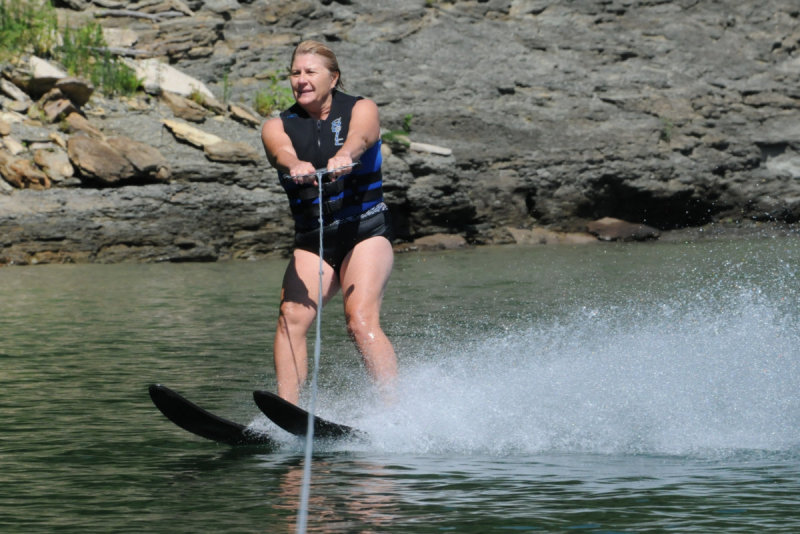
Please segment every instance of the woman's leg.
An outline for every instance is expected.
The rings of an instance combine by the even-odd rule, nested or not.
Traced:
[[[278,395],[288,401],[296,404],[299,399],[300,390],[307,377],[308,369],[306,335],[316,316],[319,291],[319,255],[307,251],[296,249],[285,273],[282,289],[279,315],[274,344],[274,359],[276,372]],[[323,263],[323,299],[325,303],[335,295],[339,287],[334,271],[327,263]]]
[[[397,374],[396,356],[392,345],[380,326],[380,313],[383,295],[393,267],[393,252],[391,244],[386,238],[378,236],[370,238],[359,243],[349,252],[342,264],[340,272],[340,282],[343,294],[345,315],[348,331],[355,343],[362,357],[368,371],[381,390],[389,392],[394,384]]]

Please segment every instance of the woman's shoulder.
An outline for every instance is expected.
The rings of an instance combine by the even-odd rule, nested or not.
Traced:
[[[362,96],[356,96],[343,92],[339,90],[335,90],[333,94],[333,98],[335,102],[337,102],[354,106],[358,103],[364,101],[368,101],[370,100]]]
[[[353,114],[362,114],[377,115],[378,111],[378,107],[376,103],[369,99],[365,98],[361,98],[353,105]]]
[[[297,103],[294,103],[293,105],[286,109],[280,112],[278,117],[279,119],[302,118],[307,118],[308,116],[307,112]]]
[[[371,100],[362,96],[355,96],[336,90],[334,94],[334,101],[341,105],[345,105],[352,108],[353,110],[376,107],[376,104]]]

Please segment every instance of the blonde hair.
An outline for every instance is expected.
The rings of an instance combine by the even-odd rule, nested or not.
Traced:
[[[312,40],[305,40],[298,44],[295,48],[292,55],[289,69],[291,70],[291,66],[297,56],[307,54],[312,54],[320,56],[324,61],[326,67],[330,72],[334,72],[338,74],[337,82],[335,87],[343,89],[344,87],[342,76],[336,56],[330,47],[320,42]]]

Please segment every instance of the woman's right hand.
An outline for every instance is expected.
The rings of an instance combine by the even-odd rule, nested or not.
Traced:
[[[288,169],[288,173],[292,180],[297,184],[312,184],[317,185],[315,170],[316,171],[314,166],[308,162],[299,161]]]

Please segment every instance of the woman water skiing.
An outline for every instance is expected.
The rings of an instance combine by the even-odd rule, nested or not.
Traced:
[[[383,201],[382,187],[379,116],[377,106],[373,101],[343,93],[341,75],[335,53],[323,43],[304,40],[293,51],[289,78],[296,103],[275,118],[266,121],[262,129],[262,140],[269,162],[277,169],[288,198],[295,223],[295,246],[283,280],[278,321],[274,344],[274,358],[279,396],[296,404],[308,373],[306,335],[319,310],[318,295],[320,252],[324,261],[322,279],[323,305],[342,289],[346,325],[370,375],[381,390],[390,389],[396,377],[397,366],[394,348],[380,327],[380,311],[383,295],[393,267],[392,232],[388,209]],[[316,170],[327,169],[320,206]],[[323,251],[319,250],[319,208],[323,214]]]

